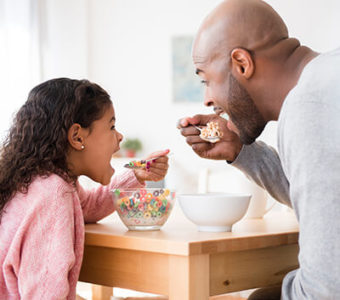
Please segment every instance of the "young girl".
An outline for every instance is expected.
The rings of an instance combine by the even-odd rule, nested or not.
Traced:
[[[26,102],[18,112],[8,136],[0,152],[0,299],[74,299],[76,287],[82,261],[84,242],[84,222],[95,222],[112,213],[114,209],[110,190],[118,187],[122,188],[143,187],[145,180],[157,181],[164,178],[168,168],[167,150],[151,154],[148,158],[156,158],[148,170],[128,170],[120,177],[112,177],[114,170],[110,164],[112,154],[119,150],[119,145],[123,137],[115,128],[115,112],[109,96],[101,87],[86,80],[73,80],[65,78],[59,78],[42,83],[31,91]],[[76,179],[81,175],[85,175],[105,186],[89,191],[84,190]]]

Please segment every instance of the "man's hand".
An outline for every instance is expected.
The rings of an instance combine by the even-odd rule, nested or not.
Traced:
[[[168,150],[164,150],[151,153],[150,155],[146,157],[146,161],[150,159],[155,158],[155,159],[151,161],[150,166],[147,170],[145,169],[136,169],[134,170],[137,180],[143,184],[144,184],[144,181],[154,181],[156,182],[162,180],[165,176],[168,170],[168,159],[167,154],[171,151],[167,149]]]
[[[209,159],[221,160],[234,161],[238,155],[241,150],[242,146],[243,146],[238,136],[227,128],[228,121],[221,117],[215,114],[210,115],[196,115],[192,117],[187,117],[180,120],[177,127],[179,128],[182,135],[186,138],[186,142],[192,147],[193,151],[201,157]],[[211,121],[218,123],[221,131],[223,135],[222,136],[220,141],[216,143],[210,143],[202,140],[199,136],[200,132],[196,128],[190,125],[204,126]]]

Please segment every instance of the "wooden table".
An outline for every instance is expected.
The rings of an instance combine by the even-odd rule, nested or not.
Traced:
[[[270,213],[262,219],[245,219],[234,225],[233,232],[219,233],[210,233],[198,232],[195,226],[183,217],[178,217],[180,211],[172,214],[161,231],[143,232],[128,231],[114,213],[114,217],[101,223],[86,225],[85,248],[84,258],[80,277],[81,281],[107,286],[119,287],[169,296],[169,300],[207,300],[210,296],[259,287],[274,285],[280,283],[286,273],[298,267],[297,255],[298,251],[298,226],[294,215],[288,212]]]

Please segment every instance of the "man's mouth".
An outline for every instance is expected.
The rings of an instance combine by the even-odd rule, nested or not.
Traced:
[[[225,113],[223,109],[221,107],[215,106],[213,109],[215,114],[220,115],[224,113]]]

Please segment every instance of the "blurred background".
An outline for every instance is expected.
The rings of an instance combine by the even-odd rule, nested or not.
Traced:
[[[176,128],[177,119],[199,113],[211,113],[212,109],[203,106],[202,89],[199,78],[194,75],[194,69],[191,63],[191,42],[203,18],[221,1],[219,0],[19,0],[0,0],[0,139],[4,138],[9,127],[14,113],[25,101],[29,90],[42,81],[57,77],[84,78],[97,83],[110,93],[116,111],[117,129],[138,148],[135,156],[142,158],[156,150],[169,148],[173,154],[170,158],[170,167],[169,172],[163,184],[180,192],[196,192],[252,189],[245,182],[243,176],[223,161],[210,161],[202,159],[195,155]],[[339,30],[340,26],[340,2],[336,0],[269,0],[268,2],[282,16],[290,31],[290,36],[298,38],[302,43],[320,52],[329,51],[340,46]],[[269,123],[260,138],[276,148],[276,123]],[[124,149],[113,158],[112,164],[119,169],[129,158],[125,158],[128,152]]]
[[[207,161],[196,156],[176,129],[176,123],[179,118],[199,113],[210,113],[212,109],[204,107],[200,95],[199,78],[194,75],[190,54],[191,40],[205,15],[221,1],[215,0],[147,0],[143,1],[133,0],[0,0],[0,80],[2,96],[0,103],[0,134],[3,139],[10,125],[13,114],[24,102],[30,89],[40,82],[57,77],[86,78],[99,84],[109,92],[113,100],[116,111],[118,129],[124,134],[125,138],[139,139],[143,148],[135,155],[142,157],[151,152],[160,149],[170,148],[173,154],[170,161],[171,165],[165,184],[180,191],[187,192],[194,192],[200,189],[199,184],[211,171],[232,169],[222,161]],[[340,46],[339,32],[340,24],[340,2],[336,0],[271,0],[267,2],[275,8],[287,23],[291,36],[299,38],[301,42],[320,52],[327,51]],[[276,123],[268,125],[261,139],[276,147]],[[221,185],[225,184],[226,178],[222,178]]]

